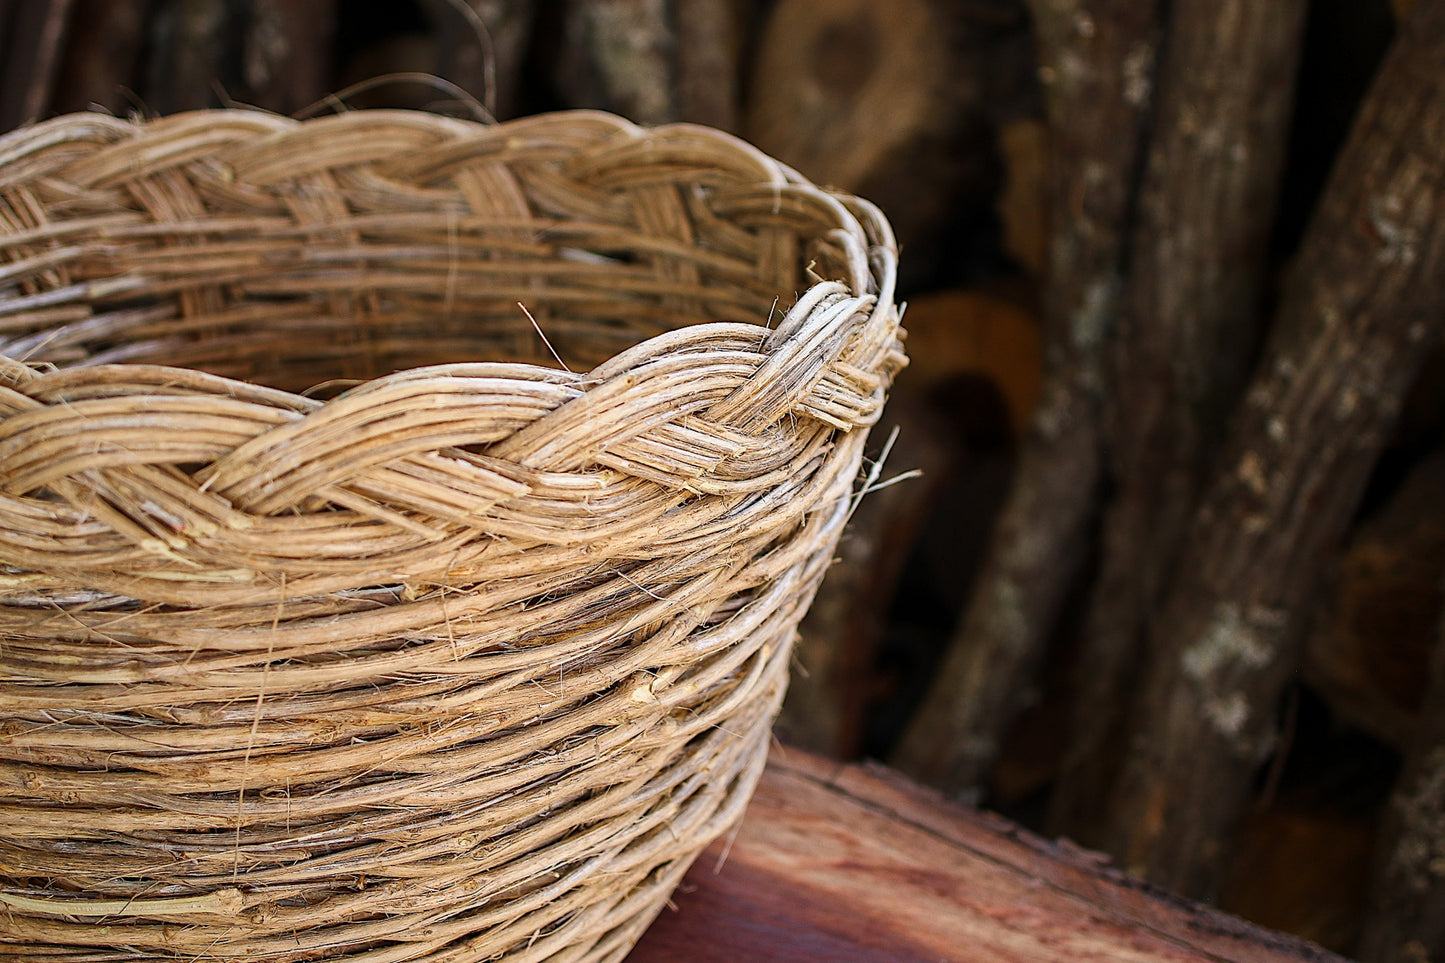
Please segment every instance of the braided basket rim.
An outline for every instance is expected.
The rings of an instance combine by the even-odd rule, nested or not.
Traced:
[[[55,960],[198,959],[462,961],[623,958],[698,852],[738,819],[763,765],[796,631],[851,511],[866,438],[905,359],[894,291],[898,247],[884,216],[869,202],[822,188],[733,135],[687,123],[647,129],[599,111],[566,111],[489,125],[406,111],[361,111],[299,122],[255,111],[213,110],[143,121],[71,114],[0,136],[0,841],[0,945],[46,946]],[[450,357],[480,324],[528,359],[398,363],[320,398],[252,376],[294,341],[303,382],[331,361]],[[310,335],[336,330],[339,318],[361,332],[335,348]]]

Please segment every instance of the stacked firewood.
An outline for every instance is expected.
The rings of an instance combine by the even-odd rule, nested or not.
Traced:
[[[0,130],[69,110],[159,114],[226,104],[301,114],[375,106],[415,107],[486,119],[567,107],[607,108],[647,124],[691,120],[736,132],[811,177],[878,201],[899,231],[912,361],[889,408],[899,437],[879,478],[920,467],[924,477],[867,495],[805,628],[781,731],[787,739],[846,758],[871,753],[957,796],[985,801],[1108,852],[1130,870],[1380,962],[1445,957],[1445,388],[1445,10],[1439,3],[1366,0],[486,0],[29,0],[0,6]]]

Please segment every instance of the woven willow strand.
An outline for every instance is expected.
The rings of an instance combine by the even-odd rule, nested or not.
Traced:
[[[552,114],[489,127],[412,112],[359,112],[300,123],[257,112],[212,110],[141,123],[72,114],[0,137],[0,959],[93,962],[136,959],[305,961],[621,960],[699,851],[738,819],[762,767],[795,633],[844,525],[866,438],[903,358],[893,284],[897,250],[884,219],[864,201],[825,192],[733,137],[687,125],[645,130],[593,111]]]

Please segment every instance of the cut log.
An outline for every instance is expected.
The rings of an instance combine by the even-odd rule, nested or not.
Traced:
[[[1002,82],[1018,64],[1030,65],[1027,25],[1018,3],[990,0],[961,4],[937,0],[780,0],[766,23],[751,79],[745,132],[750,140],[818,182],[863,195],[884,209],[908,255],[901,261],[905,289],[932,275],[945,254],[941,240],[970,216],[983,221],[993,203],[999,177],[993,125],[1003,99],[1027,96]]]
[[[927,395],[954,379],[967,375],[984,379],[996,388],[1007,408],[1009,426],[1016,441],[1025,435],[1038,401],[1042,368],[1041,326],[1033,313],[1012,299],[980,291],[956,290],[923,295],[909,300],[906,312],[910,365],[900,377],[900,385]]]
[[[1009,121],[999,130],[999,146],[1004,168],[1004,183],[997,202],[1004,251],[1033,276],[1040,277],[1045,273],[1048,243],[1048,128],[1040,119],[1024,117]]]
[[[885,641],[868,676],[876,694],[869,707],[866,755],[884,756],[896,743],[932,679],[953,620],[963,608],[990,541],[993,525],[1010,486],[1021,440],[1037,399],[1041,364],[1040,332],[1035,310],[1027,306],[1034,291],[1010,291],[1004,285],[995,289],[946,291],[910,299],[906,316],[911,364],[896,382],[889,410],[923,407],[930,434],[938,439],[944,464],[932,475],[924,468],[929,502],[909,556],[907,576],[893,601]]]
[[[960,808],[880,767],[838,766],[793,750],[775,750],[736,838],[721,840],[698,860],[675,896],[677,911],[664,911],[629,957],[629,963],[764,961],[782,963],[846,960],[852,963],[1194,963],[1345,963],[1331,952],[1159,892],[1106,866],[1096,854],[1039,839],[997,816]]]
[[[790,744],[843,758],[857,758],[876,742],[886,744],[898,734],[894,703],[907,703],[929,658],[925,650],[913,661],[895,649],[884,656],[887,669],[875,671],[898,581],[912,549],[916,588],[958,608],[967,570],[975,565],[1006,483],[1007,470],[1037,399],[1041,365],[1040,328],[1035,314],[1008,296],[974,290],[954,290],[911,298],[906,311],[910,364],[893,389],[882,433],[895,425],[901,430],[885,474],[919,470],[922,477],[866,497],[849,526],[836,561],[801,627],[794,674],[778,726],[781,737]],[[872,722],[870,744],[863,743],[866,722]]]
[[[1192,525],[1174,580],[1153,626],[1129,760],[1110,807],[1109,848],[1126,866],[1181,892],[1203,894],[1215,890],[1224,852],[1257,768],[1275,745],[1277,707],[1284,685],[1297,671],[1304,627],[1329,558],[1338,546],[1414,376],[1445,320],[1445,107],[1445,5],[1420,4],[1400,33],[1370,93],[1335,169],[1283,294],[1276,325]]]
[[[1116,311],[1125,239],[1129,235],[1133,172],[1139,168],[1155,50],[1156,12],[1152,4],[1121,0],[1100,0],[1067,8],[1040,0],[1032,5],[1042,53],[1051,141],[1051,216],[1050,275],[1045,296],[1044,373],[1039,405],[1021,453],[1015,484],[997,523],[993,542],[969,603],[933,683],[891,761],[901,769],[951,793],[974,792],[996,756],[1003,737],[1024,706],[1067,595],[1074,586],[1085,558],[1101,480],[1101,392],[1104,378],[1102,352]]]
[[[1097,807],[1117,769],[1121,719],[1135,680],[1147,621],[1156,608],[1229,412],[1236,403],[1257,345],[1268,246],[1286,143],[1306,3],[1302,0],[1177,0],[1171,5],[1168,35],[1161,56],[1152,143],[1141,190],[1126,291],[1111,350],[1106,432],[1112,499],[1104,516],[1099,571],[1083,628],[1070,747],[1054,798],[1055,829],[1092,843],[1099,817]]]

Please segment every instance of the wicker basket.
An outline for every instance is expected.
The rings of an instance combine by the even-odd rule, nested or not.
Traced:
[[[827,566],[850,508],[866,435],[903,360],[893,292],[896,250],[886,223],[868,203],[822,191],[735,138],[689,125],[645,131],[607,114],[565,112],[489,127],[409,112],[353,113],[301,123],[257,112],[213,111],[142,123],[75,114],[0,137],[0,958],[29,960],[346,961],[617,960],[625,955],[699,851],[738,819],[764,762],[797,624]]]

